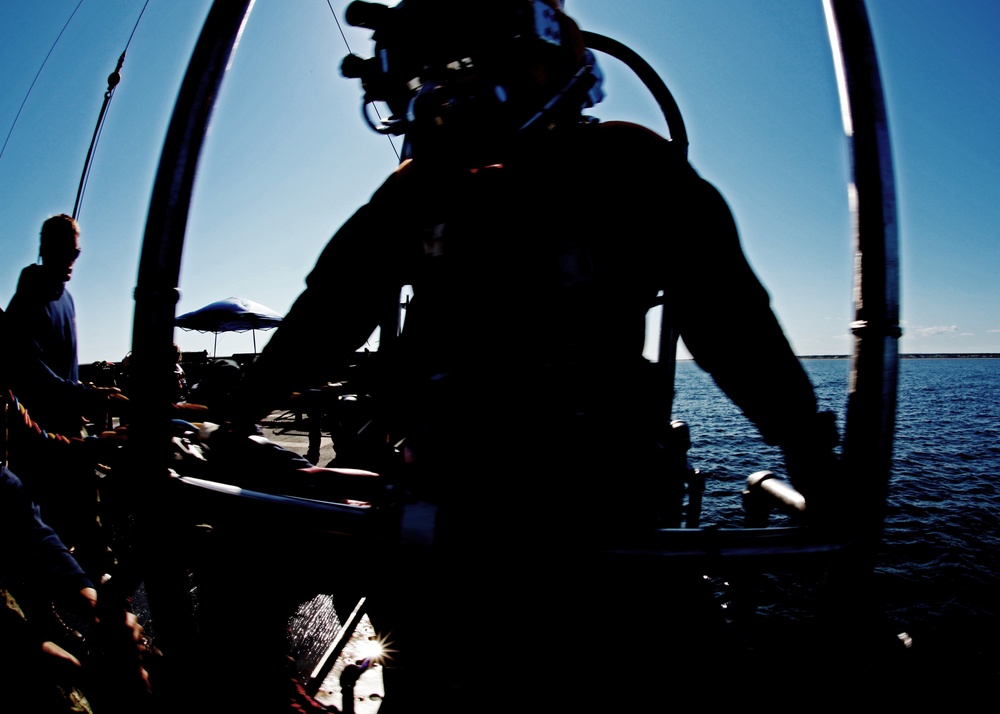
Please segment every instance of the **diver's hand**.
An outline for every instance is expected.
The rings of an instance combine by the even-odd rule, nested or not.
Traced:
[[[837,512],[837,498],[844,488],[840,474],[841,469],[839,458],[834,450],[839,442],[834,413],[830,412],[820,412],[802,421],[795,435],[782,448],[789,478],[794,486],[806,499],[807,517],[811,522],[822,524]]]

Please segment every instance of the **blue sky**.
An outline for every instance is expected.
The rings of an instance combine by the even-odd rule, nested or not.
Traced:
[[[736,216],[746,253],[766,286],[797,354],[849,354],[848,324],[852,320],[850,218],[847,201],[848,146],[841,127],[833,67],[820,0],[567,0],[567,10],[584,28],[616,38],[640,53],[668,83],[684,115],[694,167],[724,192]],[[304,277],[334,230],[371,194],[397,162],[391,145],[362,122],[359,83],[339,76],[339,63],[348,50],[367,56],[372,50],[367,32],[343,26],[343,0],[257,0],[217,105],[196,182],[182,268],[178,315],[229,296],[241,296],[285,312],[302,289]],[[886,94],[897,184],[901,274],[902,352],[1000,352],[1000,4],[994,0],[868,0]],[[110,73],[133,31],[146,0],[47,0],[44,4],[0,0],[0,179],[0,305],[7,306],[20,270],[36,258],[38,228],[47,215],[72,211],[85,158]],[[83,251],[70,286],[77,303],[81,361],[119,360],[131,349],[132,297],[149,199],[163,138],[186,64],[211,1],[150,0],[132,38],[95,157],[80,215]],[[608,99],[590,112],[601,119],[632,119],[666,131],[651,99],[626,70],[602,55]],[[218,354],[253,351],[251,334],[219,336]],[[213,336],[177,330],[176,339],[184,350],[213,349]],[[600,196],[582,200],[579,210],[594,210]],[[258,349],[271,333],[256,333]],[[704,290],[726,290],[708,282]]]

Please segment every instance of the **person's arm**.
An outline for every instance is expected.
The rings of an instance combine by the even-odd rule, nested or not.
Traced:
[[[44,521],[37,505],[29,498],[17,476],[5,467],[0,467],[0,526],[5,534],[5,548],[7,565],[35,578],[54,592],[72,598],[82,594],[85,589],[94,589],[94,584],[55,531]]]
[[[306,280],[306,286],[256,360],[248,369],[230,401],[227,417],[233,423],[256,423],[287,399],[294,390],[320,386],[334,377],[377,327],[382,316],[385,295],[399,284],[399,245],[402,208],[395,204],[398,180],[395,174],[373,197],[371,202],[360,209],[338,230],[326,247]]]
[[[28,579],[30,587],[50,597],[52,602],[71,611],[82,620],[105,628],[105,642],[115,647],[128,664],[121,673],[123,685],[135,687],[135,692],[148,692],[148,676],[141,659],[148,650],[141,625],[133,613],[105,604],[103,611],[98,609],[98,592],[91,580],[55,531],[44,522],[39,508],[27,495],[18,477],[5,467],[0,467],[0,532],[4,540],[3,556],[0,560],[0,570]],[[60,663],[81,667],[81,660],[57,643],[39,638],[37,642],[27,643],[49,659],[49,664]]]
[[[683,200],[689,214],[685,227],[683,265],[697,267],[678,271],[679,288],[671,297],[683,341],[698,364],[710,374],[718,385],[756,426],[768,444],[781,446],[792,481],[807,497],[814,495],[819,481],[831,477],[832,450],[838,440],[832,415],[818,414],[814,389],[770,305],[770,297],[745,258],[731,211],[720,193],[708,183],[695,178]]]

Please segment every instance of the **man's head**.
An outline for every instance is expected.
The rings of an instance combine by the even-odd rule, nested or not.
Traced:
[[[344,76],[362,79],[366,102],[385,102],[391,115],[373,128],[383,133],[406,134],[405,156],[460,152],[474,161],[486,158],[520,131],[580,120],[580,111],[601,100],[600,73],[576,23],[563,13],[557,0],[403,0],[393,7],[367,2],[354,2],[347,8],[347,23],[372,29],[376,57],[366,60],[353,56],[346,58],[342,67]]]
[[[43,223],[40,236],[40,247],[39,254],[43,267],[53,275],[64,282],[70,280],[74,264],[80,253],[79,232],[79,227],[75,219],[65,214],[60,214],[51,217]]]

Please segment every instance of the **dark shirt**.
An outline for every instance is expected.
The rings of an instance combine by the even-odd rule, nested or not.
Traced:
[[[55,531],[43,521],[39,508],[26,494],[18,477],[4,466],[0,470],[0,536],[4,545],[0,550],[0,575],[6,582],[25,581],[44,592],[70,596],[93,584]]]
[[[9,385],[30,408],[35,419],[48,430],[67,435],[79,435],[82,423],[84,388],[79,382],[75,307],[73,299],[64,282],[53,280],[40,265],[29,265],[21,273],[16,292],[7,308],[6,345]]]

